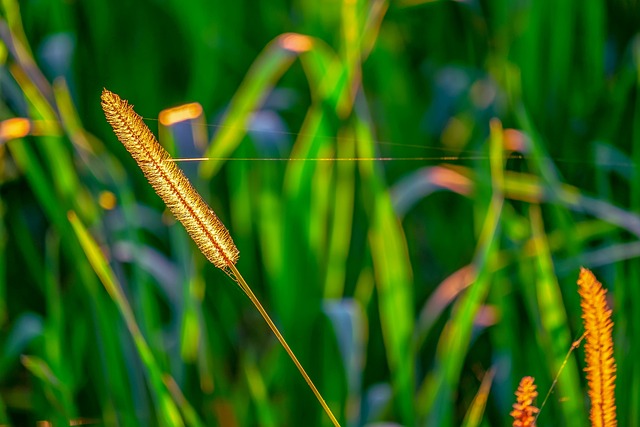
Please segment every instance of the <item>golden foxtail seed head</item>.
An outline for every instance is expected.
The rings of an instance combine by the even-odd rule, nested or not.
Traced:
[[[237,263],[239,252],[226,228],[212,210],[193,187],[180,168],[171,159],[169,154],[157,141],[155,137],[140,117],[127,102],[114,93],[104,88],[101,97],[101,104],[107,120],[117,137],[133,157],[149,182],[173,214],[183,225],[200,250],[215,266],[227,271],[229,265]]]

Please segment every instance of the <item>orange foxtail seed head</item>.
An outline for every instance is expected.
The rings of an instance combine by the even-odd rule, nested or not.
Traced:
[[[585,347],[586,361],[586,366],[585,370],[588,384],[588,394],[591,400],[590,419],[593,427],[612,427],[617,426],[615,398],[615,388],[616,368],[613,349],[611,310],[607,307],[606,291],[590,270],[581,267],[578,283],[581,300],[582,315],[586,339]]]
[[[513,406],[513,411],[509,414],[514,418],[513,427],[535,427],[535,423],[536,415],[539,411],[539,409],[533,405],[533,403],[538,394],[534,382],[534,378],[529,376],[524,376],[520,382],[516,394],[517,401]]]

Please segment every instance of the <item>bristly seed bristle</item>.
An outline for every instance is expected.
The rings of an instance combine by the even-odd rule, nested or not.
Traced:
[[[149,182],[173,214],[183,225],[200,250],[215,266],[228,272],[229,265],[237,263],[239,252],[228,231],[213,211],[193,187],[180,168],[171,159],[170,155],[157,141],[155,137],[130,104],[105,88],[101,96],[101,104],[107,120],[119,140],[133,157]]]

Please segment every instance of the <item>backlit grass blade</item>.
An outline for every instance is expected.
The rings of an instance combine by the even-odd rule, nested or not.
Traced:
[[[329,161],[313,161],[335,157],[337,151],[353,150],[353,139],[335,139],[336,128],[341,126],[334,116],[350,111],[348,88],[344,69],[338,57],[320,41],[313,39],[313,48],[301,55],[300,60],[305,72],[311,90],[312,104],[306,112],[305,119],[289,157],[311,161],[289,162],[284,178],[284,195],[287,204],[284,213],[287,226],[283,231],[285,259],[294,261],[280,271],[286,272],[274,286],[280,297],[278,301],[283,322],[290,327],[297,324],[312,328],[320,321],[322,295],[326,290],[322,287],[328,282],[324,279],[332,274],[328,260],[330,256],[329,227],[343,225],[348,227],[352,219],[332,214],[342,215],[352,209],[352,204],[338,205],[334,188],[340,184],[335,175],[337,163]],[[342,370],[330,369],[323,371],[328,383],[342,383],[344,379]],[[343,250],[349,248],[349,234],[338,236],[342,242]],[[331,340],[324,347],[336,349],[328,333],[322,336]],[[299,287],[301,279],[309,283],[305,290]],[[309,248],[305,253],[298,250],[301,244]],[[313,357],[312,353],[307,351],[301,357]],[[303,416],[304,409],[299,407],[300,413],[297,417]],[[331,286],[343,287],[342,283],[336,283]],[[299,336],[300,340],[308,341],[307,337]],[[333,357],[340,357],[336,352]]]
[[[545,235],[540,207],[536,205],[530,205],[530,212],[532,235],[535,246],[536,254],[534,263],[536,271],[536,289],[537,305],[539,312],[541,328],[536,335],[539,340],[539,347],[547,349],[545,353],[548,359],[546,363],[549,377],[555,378],[564,362],[567,349],[571,347],[572,336],[559,284],[554,271],[552,258]],[[560,399],[564,396],[575,396],[580,395],[580,380],[577,374],[578,370],[574,358],[570,358],[558,378],[558,394]],[[586,425],[585,410],[582,399],[566,399],[561,406],[564,422],[576,426]]]
[[[285,34],[272,41],[254,62],[240,87],[231,101],[218,132],[209,145],[204,157],[216,159],[202,163],[200,170],[201,177],[205,180],[210,179],[217,171],[223,163],[218,159],[229,157],[237,147],[248,126],[252,114],[264,101],[275,84],[289,67],[299,52],[308,49],[306,45],[294,43],[295,37],[301,40],[304,36]]]
[[[631,331],[640,331],[640,317],[630,314],[640,312],[640,286],[628,286],[622,283],[640,283],[640,263],[634,262],[625,267],[621,265],[619,271],[626,271],[627,275],[618,282],[621,286],[616,286],[615,298],[618,329],[627,322]],[[628,411],[619,410],[619,418],[620,425],[628,425],[632,420],[640,420],[640,406],[634,404],[640,397],[640,370],[634,362],[626,358],[618,358],[619,372],[631,372],[626,375],[619,375],[618,380],[619,390],[630,390],[625,393],[618,393],[619,408],[628,408]],[[633,142],[631,155],[633,162],[632,178],[630,182],[630,210],[634,212],[640,212],[640,97],[636,97],[634,106],[632,136]],[[636,92],[640,87],[640,47],[635,45],[633,56],[636,73],[635,86]],[[640,339],[629,339],[629,354],[640,354]]]
[[[136,346],[139,355],[146,370],[151,388],[156,402],[159,420],[169,426],[184,426],[183,420],[177,407],[167,390],[162,379],[163,374],[159,368],[151,351],[140,331],[131,308],[123,292],[98,246],[75,214],[70,211],[68,218],[79,241],[92,267],[116,305],[127,326]]]
[[[500,223],[504,201],[503,138],[501,123],[495,118],[492,122],[489,146],[490,153],[491,195],[479,233],[477,246],[472,265],[477,275],[474,282],[461,298],[440,338],[436,358],[435,374],[424,381],[419,392],[419,411],[427,417],[427,423],[444,426],[453,425],[453,406],[451,402],[456,392],[464,360],[469,348],[474,321],[489,292],[492,274],[491,267],[499,250]]]
[[[97,283],[89,265],[80,263],[76,265],[77,272],[84,295],[91,298],[90,306],[94,309],[95,317],[91,320],[96,322],[98,329],[96,340],[103,346],[104,352],[99,359],[103,362],[103,373],[109,380],[107,385],[106,381],[99,386],[100,397],[105,405],[104,410],[104,417],[117,416],[111,412],[115,405],[118,409],[118,413],[123,417],[134,413],[131,403],[130,391],[125,382],[127,376],[122,370],[121,355],[116,343],[116,335],[110,317],[110,313],[98,291]],[[13,140],[8,145],[10,150],[19,167],[23,170],[40,205],[60,235],[71,236],[73,231],[59,206],[59,202],[50,188],[50,181],[46,175],[37,155],[30,145],[24,140]],[[62,239],[65,255],[77,260],[83,255],[76,239]]]
[[[6,221],[5,217],[6,213],[6,204],[0,199],[0,325],[4,325],[7,319],[6,291],[7,287],[7,277],[6,273],[7,259],[6,255],[7,239]]]
[[[49,400],[51,410],[48,415],[57,423],[61,423],[66,424],[75,417],[71,396],[66,384],[56,377],[47,363],[39,357],[23,355],[21,358],[21,362],[29,372],[43,383],[46,398]]]
[[[86,154],[97,155],[104,155],[105,149],[101,141],[87,132],[84,128],[73,100],[66,80],[59,78],[53,83],[53,92],[58,110],[62,127],[76,149],[76,152],[87,161]]]
[[[40,120],[48,125],[39,139],[41,143],[39,149],[45,158],[43,166],[47,168],[52,180],[51,184],[58,193],[58,197],[62,197],[69,206],[88,217],[95,216],[94,204],[89,202],[90,197],[85,187],[81,185],[72,165],[72,159],[65,140],[62,136],[58,125],[59,121],[52,105],[42,91],[52,92],[50,87],[41,82],[39,87],[31,80],[31,76],[22,68],[15,65],[12,69],[12,74],[23,91],[27,99],[30,116],[34,119]]]
[[[345,101],[342,106],[338,106],[337,112],[344,118],[352,108],[356,96],[361,87],[361,51],[359,39],[362,29],[358,7],[360,4],[356,1],[343,1],[341,11],[341,30],[342,36],[341,53],[343,68],[346,78],[346,84],[347,90],[345,94]]]
[[[90,201],[90,196],[85,187],[81,185],[72,165],[70,153],[64,140],[55,133],[46,135],[39,139],[38,151],[42,153],[41,161],[31,148],[20,141],[13,142],[11,147],[12,151],[18,151],[27,173],[37,183],[33,187],[44,203],[45,211],[52,215],[52,219],[64,235],[72,235],[68,222],[64,216],[64,212],[69,209],[76,209],[86,217],[94,217],[96,213],[96,205]],[[16,44],[16,52],[22,52],[21,62],[25,68],[13,67],[13,74],[24,91],[31,106],[32,115],[43,118],[48,122],[58,122],[50,102],[51,89],[41,81],[38,88],[30,79],[35,73],[30,72],[32,64],[20,46]],[[115,390],[120,389],[112,395],[118,403],[118,410],[123,418],[134,411],[128,409],[132,399],[127,399],[128,393],[123,383],[128,377],[124,375],[115,375],[109,382],[115,389],[107,389],[106,398]],[[79,273],[83,278],[82,282],[91,293],[95,291],[91,286],[96,280],[86,278],[91,268],[87,264],[78,264]],[[109,323],[105,316],[107,309],[103,308],[100,297],[96,297],[93,302],[100,308],[96,312],[101,326]],[[98,337],[106,342],[113,342],[112,331],[104,327]],[[103,356],[109,360],[118,349],[108,343]],[[69,248],[65,252],[70,255],[79,251],[76,240],[72,239],[68,244]],[[118,362],[109,361],[107,370],[117,372],[121,363],[118,358]],[[61,109],[66,118],[70,110],[66,108]]]
[[[613,224],[640,237],[640,216],[604,200],[597,199],[582,192],[578,187],[564,183],[559,183],[551,190],[540,177],[532,174],[510,171],[504,171],[504,198],[531,203],[548,203],[552,206],[558,204],[565,208],[579,212],[585,212],[603,221]],[[477,177],[475,173],[466,167],[458,167],[447,170],[448,182],[436,186],[429,180],[423,181],[419,186],[408,190],[425,191],[434,191],[425,187],[432,186],[442,188],[449,188],[454,191],[470,197],[475,192],[477,187],[474,183]],[[408,209],[403,205],[417,201],[414,195],[405,195],[398,193],[398,204],[404,209]]]
[[[496,373],[496,368],[494,367],[485,373],[478,391],[472,402],[463,422],[462,427],[477,427],[481,424],[487,403],[492,384]]]
[[[345,236],[351,236],[355,194],[355,178],[356,166],[355,162],[338,162],[334,167],[335,179],[335,196],[331,203],[333,207],[331,214],[332,219],[328,231],[329,235],[326,274],[324,288],[325,298],[339,298],[344,295],[347,265],[347,260],[352,239],[345,238]],[[344,142],[340,142],[336,148],[336,156],[345,158],[355,157],[355,145],[348,142],[354,135],[353,130],[345,127],[339,135],[339,140],[344,138]]]
[[[164,374],[162,377],[163,381],[169,392],[172,396],[174,401],[180,409],[185,421],[186,425],[196,427],[204,427],[205,425],[200,419],[196,410],[185,397],[180,388],[173,378],[169,374]]]
[[[265,384],[264,379],[254,361],[245,360],[243,364],[244,370],[244,375],[257,408],[257,418],[261,426],[268,427],[276,427],[277,425],[273,411],[270,406]]]
[[[411,425],[415,423],[414,397],[415,393],[415,362],[411,344],[411,337],[414,326],[412,280],[412,272],[406,253],[407,249],[404,235],[392,206],[388,192],[385,187],[375,162],[359,162],[360,177],[366,190],[364,195],[370,223],[368,233],[368,237],[375,274],[375,281],[379,302],[379,313],[394,394],[393,406],[398,412],[399,418],[404,424]],[[369,158],[374,157],[373,138],[368,124],[356,119],[355,128],[358,156]]]
[[[64,343],[69,341],[65,332],[65,308],[60,284],[61,280],[59,271],[61,262],[60,255],[60,239],[56,232],[51,232],[46,237],[45,264],[46,268],[42,278],[45,289],[45,295],[47,303],[47,320],[43,331],[44,339],[43,363],[47,364],[52,374],[60,383],[55,387],[59,390],[60,400],[65,414],[68,418],[82,415],[77,412],[73,397],[78,385],[73,376],[73,363],[65,353]]]
[[[198,277],[193,277],[183,289],[182,296],[184,300],[182,317],[181,321],[180,344],[180,354],[183,360],[188,363],[192,363],[196,361],[199,347],[202,345],[202,331],[200,322],[198,306],[201,302],[201,296],[204,290],[204,283],[202,279]]]

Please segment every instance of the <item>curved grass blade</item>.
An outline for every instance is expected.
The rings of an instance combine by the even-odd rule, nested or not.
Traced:
[[[68,217],[75,233],[92,267],[119,310],[132,337],[148,377],[150,388],[155,398],[159,420],[171,426],[184,426],[183,421],[177,406],[171,397],[163,381],[163,374],[158,365],[136,322],[133,312],[123,292],[112,271],[97,244],[81,222],[74,212],[69,212]]]
[[[545,234],[541,211],[539,205],[530,205],[530,211],[532,234],[535,250],[537,255],[534,264],[537,270],[536,283],[536,296],[541,328],[536,335],[540,341],[539,346],[546,349],[548,375],[553,378],[565,362],[566,349],[571,346],[572,336],[559,284],[554,271],[552,258]],[[567,362],[567,367],[558,378],[558,391],[560,396],[581,396],[580,380],[577,374],[578,370],[575,359],[571,358]],[[567,399],[561,406],[564,419],[562,423],[579,426],[586,425],[585,408],[581,399]]]
[[[240,87],[231,101],[220,127],[219,131],[212,140],[204,156],[212,159],[226,158],[235,150],[246,131],[251,115],[264,101],[272,88],[282,75],[290,66],[299,51],[304,50],[304,46],[286,43],[291,34],[285,34],[277,38],[268,44],[252,65]],[[218,170],[223,162],[219,160],[210,160],[201,164],[200,175],[204,180],[209,180]]]
[[[368,236],[376,279],[381,324],[394,392],[394,404],[403,423],[407,425],[415,425],[414,399],[415,395],[414,370],[415,362],[411,342],[414,327],[412,283],[412,273],[407,250],[405,238],[384,183],[374,162],[359,162],[360,176],[367,191],[365,197],[369,208],[370,225]],[[372,133],[365,123],[356,120],[357,152],[360,157],[374,157]]]
[[[490,146],[491,194],[478,240],[478,244],[473,262],[473,268],[477,275],[474,282],[462,297],[440,340],[436,357],[436,370],[433,377],[428,379],[422,384],[419,393],[419,409],[423,415],[429,414],[428,423],[433,425],[448,426],[453,424],[453,407],[451,403],[456,392],[463,363],[469,347],[473,325],[477,314],[485,300],[490,288],[492,271],[491,266],[499,248],[500,222],[504,202],[503,147],[502,127],[499,121],[495,120],[491,124]]]

